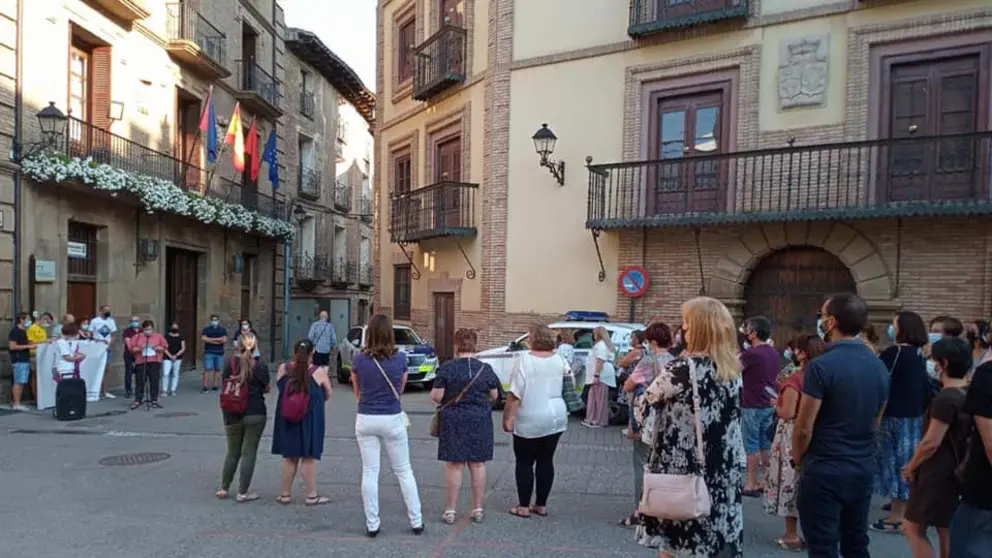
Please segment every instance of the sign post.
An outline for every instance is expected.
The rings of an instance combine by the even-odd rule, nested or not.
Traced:
[[[618,280],[618,287],[624,295],[630,299],[630,308],[629,321],[635,322],[635,311],[636,299],[643,297],[646,293],[650,285],[650,280],[646,269],[640,266],[628,266],[620,274]]]

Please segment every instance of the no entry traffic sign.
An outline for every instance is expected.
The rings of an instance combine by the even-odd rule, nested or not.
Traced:
[[[650,286],[648,273],[643,267],[637,266],[631,266],[624,269],[621,273],[618,281],[620,289],[624,295],[630,298],[638,298],[644,295]]]

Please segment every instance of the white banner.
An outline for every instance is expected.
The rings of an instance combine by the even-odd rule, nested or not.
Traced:
[[[88,401],[94,402],[99,400],[100,392],[107,361],[107,344],[94,341],[79,341],[79,349],[86,357],[80,364],[80,375],[86,384]],[[38,346],[35,361],[37,376],[37,409],[47,409],[55,406],[55,399],[56,383],[54,374],[56,360],[58,356],[55,341]]]

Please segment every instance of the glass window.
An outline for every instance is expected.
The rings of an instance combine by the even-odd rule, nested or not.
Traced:
[[[420,345],[424,343],[415,332],[411,329],[405,328],[394,328],[395,343],[398,345]]]

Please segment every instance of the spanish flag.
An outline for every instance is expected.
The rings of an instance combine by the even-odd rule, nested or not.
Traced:
[[[234,167],[238,172],[243,172],[245,168],[245,143],[242,122],[240,107],[240,103],[236,103],[232,115],[225,139],[225,143],[233,147],[233,161]]]

